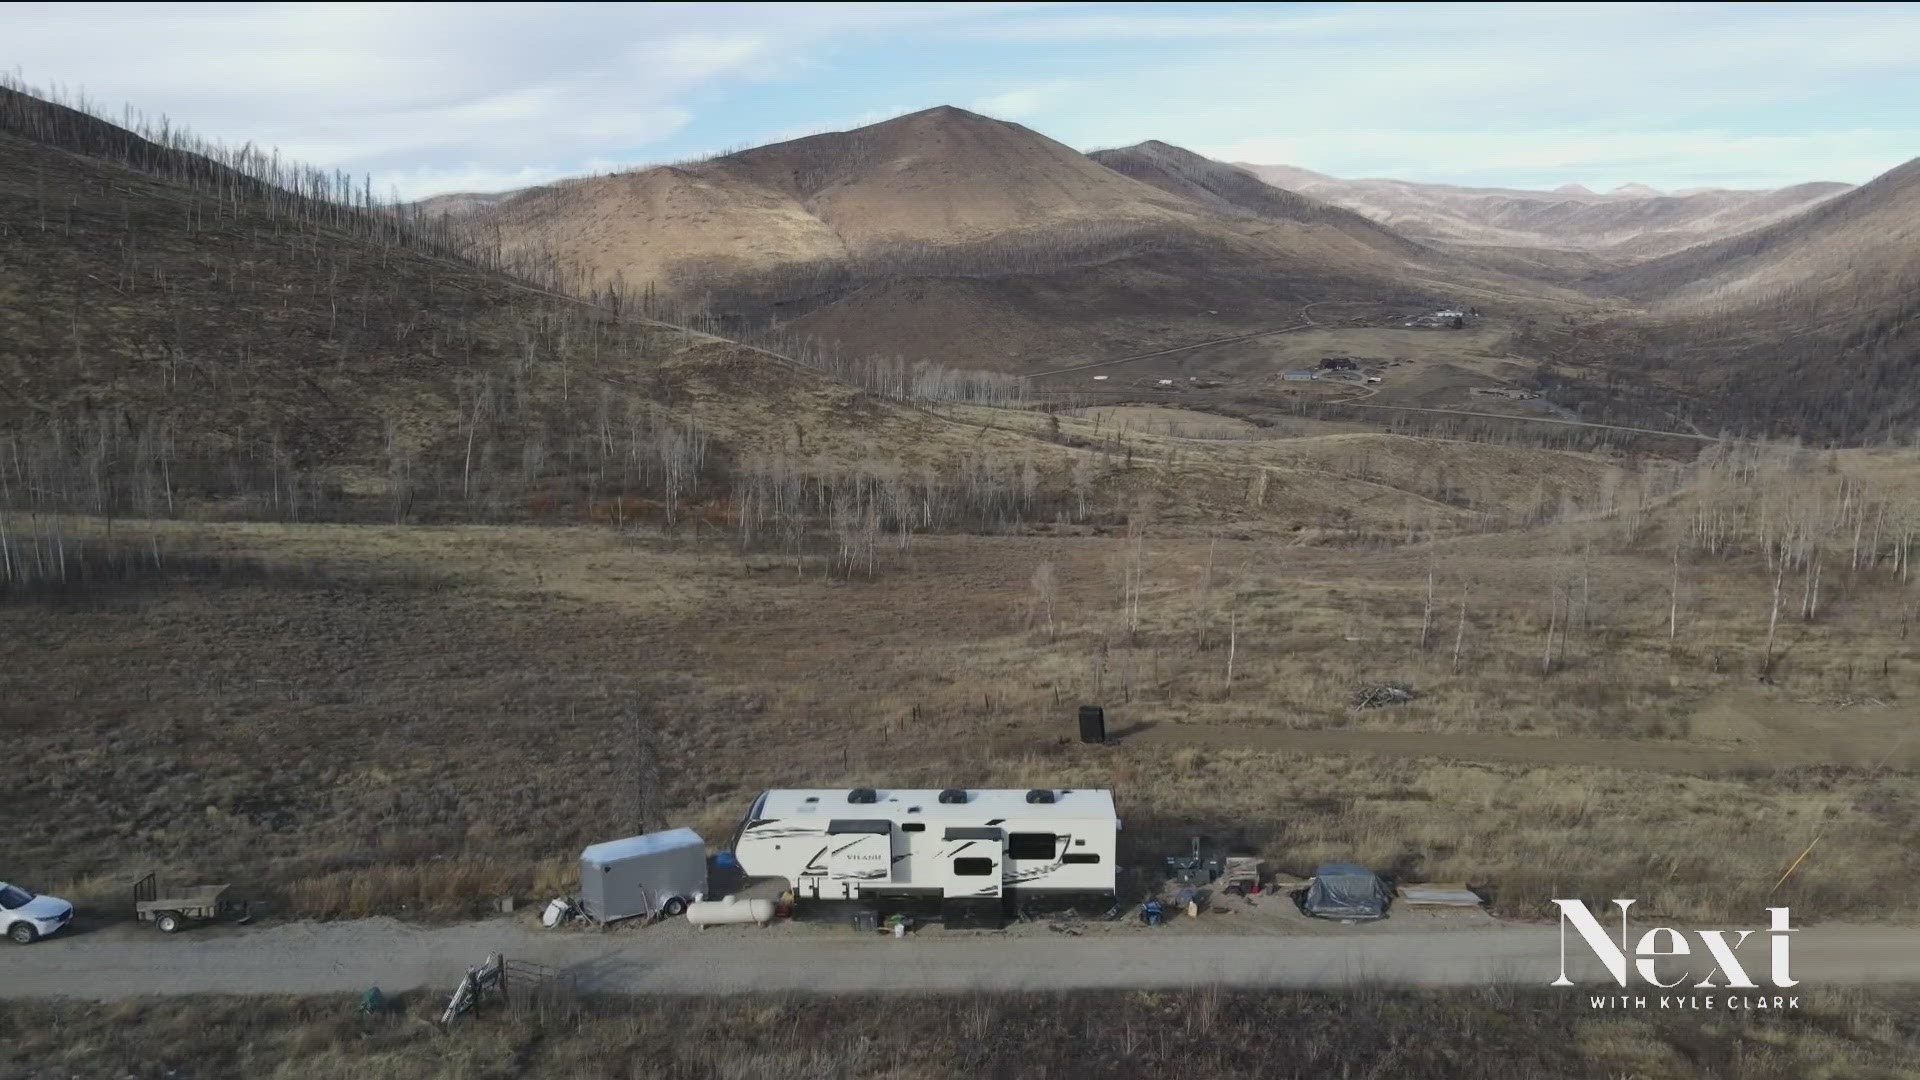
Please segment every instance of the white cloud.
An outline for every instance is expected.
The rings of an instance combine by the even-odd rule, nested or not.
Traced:
[[[1072,85],[1064,81],[1054,81],[1042,84],[1018,87],[975,99],[967,107],[972,111],[1005,120],[1021,120],[1039,115],[1048,108],[1057,107],[1066,96]]]
[[[1232,6],[846,4],[792,5],[12,5],[0,9],[0,66],[19,68],[29,81],[81,87],[112,114],[123,100],[227,142],[250,141],[421,194],[444,184],[496,187],[592,170],[593,163],[679,160],[679,148],[755,142],[852,127],[940,103],[961,103],[1082,146],[1125,145],[1153,137],[1226,156],[1333,172],[1484,183],[1641,180],[1661,186],[1818,178],[1862,180],[1920,150],[1920,5],[1461,4]]]
[[[28,82],[80,88],[115,116],[122,101],[226,143],[255,142],[316,164],[374,173],[375,186],[417,190],[438,176],[497,183],[525,175],[582,171],[593,157],[638,153],[687,129],[702,94],[763,83],[805,64],[807,52],[855,26],[914,25],[954,15],[935,9],[867,10],[828,5],[809,10],[785,6],[288,4],[266,5],[17,5],[6,13],[0,60],[19,69]]]
[[[1323,10],[1308,23],[1278,19],[1282,31],[1258,37],[1237,24],[1208,50],[1171,49],[1143,59],[1105,87],[1105,112],[1055,130],[1079,145],[1117,145],[1158,137],[1215,156],[1301,166],[1342,176],[1380,176],[1506,185],[1608,180],[1669,184],[1722,183],[1778,184],[1816,178],[1862,181],[1920,152],[1920,7],[1753,7],[1655,5],[1625,11],[1606,5],[1432,5],[1420,7],[1345,7]]]

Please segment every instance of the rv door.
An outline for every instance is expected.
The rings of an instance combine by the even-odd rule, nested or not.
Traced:
[[[943,893],[948,900],[997,900],[1003,893],[1003,859],[1004,839],[1002,829],[987,827],[949,827],[945,831],[940,857],[944,872]]]
[[[892,822],[885,820],[835,820],[830,824],[826,857],[826,884],[818,895],[857,900],[863,889],[872,890],[887,885],[891,877],[891,842]]]

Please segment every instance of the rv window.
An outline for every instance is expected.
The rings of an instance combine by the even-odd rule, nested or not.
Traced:
[[[1097,853],[1088,853],[1076,852],[1066,854],[1061,861],[1065,864],[1098,864],[1102,860]]]
[[[994,860],[988,858],[966,857],[953,860],[953,873],[957,876],[990,876],[994,871]]]
[[[903,823],[900,827],[902,832],[923,832],[926,828],[925,824],[921,822]]]
[[[1007,856],[1012,859],[1027,860],[1050,860],[1054,858],[1057,839],[1056,834],[1044,833],[1010,833],[1007,838]]]

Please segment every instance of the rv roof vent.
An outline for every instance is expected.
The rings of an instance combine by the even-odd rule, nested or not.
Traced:
[[[1031,804],[1051,804],[1056,802],[1055,792],[1050,789],[1034,789],[1027,792],[1026,801]]]
[[[938,797],[939,802],[946,804],[965,804],[968,800],[966,789],[949,788],[941,791]]]
[[[878,801],[877,793],[874,789],[866,788],[857,788],[850,791],[847,797],[848,804],[872,804]]]

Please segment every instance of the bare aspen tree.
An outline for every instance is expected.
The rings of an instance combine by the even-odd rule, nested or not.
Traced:
[[[1076,520],[1084,521],[1088,515],[1088,496],[1092,486],[1092,468],[1087,458],[1076,456],[1071,467],[1070,480],[1076,503]]]
[[[469,420],[462,474],[462,496],[464,500],[471,500],[471,483],[474,449],[478,428],[485,411],[487,395],[485,383],[481,381],[476,383],[473,389],[473,398],[471,414]]]
[[[1140,604],[1144,583],[1144,537],[1136,533],[1123,542],[1123,618],[1130,642],[1137,640],[1140,624]]]
[[[1559,624],[1560,606],[1560,583],[1556,580],[1550,587],[1550,621],[1547,633],[1542,668],[1543,674],[1551,673],[1553,664],[1555,636]]]
[[[389,491],[395,524],[400,524],[404,522],[411,499],[410,467],[406,451],[400,437],[397,421],[388,420],[386,434],[386,448],[388,460],[388,477]]]
[[[1589,628],[1591,623],[1590,608],[1590,575],[1592,556],[1592,543],[1590,539],[1583,544],[1581,568],[1580,624],[1583,632]]]
[[[1212,597],[1217,539],[1211,539],[1209,543],[1207,559],[1197,586],[1195,595],[1196,621],[1198,625],[1198,648],[1206,650],[1212,615]]]
[[[1226,664],[1225,680],[1223,686],[1223,699],[1230,699],[1233,681],[1234,667],[1237,651],[1237,603],[1229,602],[1229,649]]]
[[[1423,654],[1427,649],[1433,611],[1437,554],[1430,547],[1426,579],[1426,590],[1418,648]]]
[[[631,808],[635,826],[640,833],[654,832],[664,828],[666,824],[661,789],[661,768],[657,733],[652,722],[651,710],[641,705],[630,705],[627,710],[629,754],[628,776],[632,801]]]
[[[1050,562],[1042,562],[1033,572],[1030,582],[1035,610],[1044,615],[1049,641],[1055,636],[1055,626],[1054,615],[1057,590],[1057,581],[1054,565]]]
[[[1672,548],[1672,568],[1670,582],[1669,641],[1670,649],[1676,644],[1679,576],[1679,544],[1676,540]]]
[[[1451,664],[1451,671],[1458,673],[1465,632],[1467,625],[1467,607],[1470,590],[1470,586],[1463,580],[1459,606],[1459,613],[1455,641],[1452,653]]]
[[[1763,657],[1762,678],[1770,681],[1773,673],[1774,659],[1774,649],[1786,564],[1784,556],[1775,561],[1775,569],[1768,632]]]
[[[1823,554],[1817,546],[1811,564],[1807,569],[1802,604],[1802,620],[1806,622],[1815,621],[1819,609],[1821,579],[1824,561]]]

